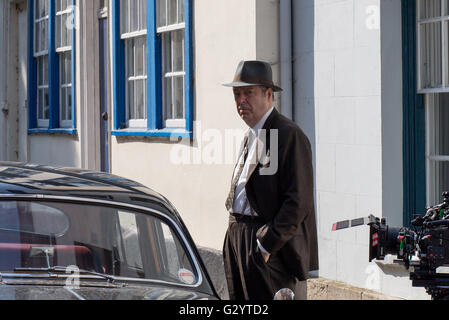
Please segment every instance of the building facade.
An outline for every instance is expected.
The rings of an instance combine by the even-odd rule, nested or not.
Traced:
[[[405,270],[389,262],[368,262],[368,227],[362,227],[341,232],[331,232],[332,224],[337,221],[373,215],[386,218],[389,225],[407,225],[414,214],[423,213],[425,206],[441,202],[441,192],[449,188],[445,172],[449,158],[446,126],[449,85],[448,1],[444,0],[171,0],[8,0],[0,2],[0,65],[5,66],[0,75],[0,159],[107,171],[136,180],[165,195],[177,207],[198,246],[220,251],[227,225],[227,215],[224,205],[238,149],[245,127],[235,111],[232,92],[221,84],[231,81],[239,60],[262,59],[272,64],[275,80],[285,90],[276,97],[276,107],[300,126],[310,139],[313,148],[320,262],[319,276],[393,296],[412,299],[429,299],[423,288],[412,288]]]

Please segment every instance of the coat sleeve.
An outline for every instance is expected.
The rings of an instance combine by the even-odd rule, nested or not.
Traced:
[[[281,202],[280,209],[273,219],[259,229],[257,233],[257,237],[264,248],[272,254],[276,252],[280,249],[293,237],[301,233],[302,224],[314,207],[312,154],[309,140],[299,128],[292,127],[288,127],[289,130],[279,131],[278,175],[279,179],[278,183]]]

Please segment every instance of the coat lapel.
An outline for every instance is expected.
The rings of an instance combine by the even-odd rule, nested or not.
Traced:
[[[274,108],[272,112],[265,122],[265,123],[262,129],[263,131],[259,133],[257,140],[256,151],[252,156],[250,160],[248,175],[248,181],[256,169],[257,165],[264,155],[264,151],[266,151],[266,142],[269,136],[270,132],[271,124],[274,118],[280,113]]]

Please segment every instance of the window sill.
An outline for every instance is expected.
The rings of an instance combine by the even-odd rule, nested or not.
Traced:
[[[28,129],[28,134],[64,134],[75,135],[77,134],[77,130],[73,128],[62,128],[52,129],[38,128],[34,128],[32,129]]]
[[[137,129],[131,129],[127,128],[129,129],[117,130],[111,131],[111,135],[116,136],[125,136],[148,137],[158,137],[181,138],[186,138],[193,139],[193,132],[182,129],[172,129],[174,128],[166,129],[155,130]]]

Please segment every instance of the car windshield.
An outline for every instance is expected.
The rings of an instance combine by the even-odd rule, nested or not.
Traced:
[[[84,270],[119,277],[154,280],[190,285],[197,282],[198,274],[192,266],[192,259],[179,240],[178,235],[168,222],[157,216],[106,206],[53,202],[7,201],[1,201],[0,206],[0,272],[6,273],[21,270],[37,270],[50,267],[70,267],[70,270]]]

